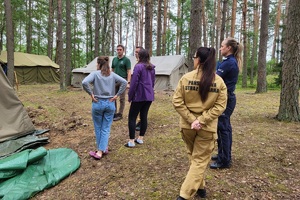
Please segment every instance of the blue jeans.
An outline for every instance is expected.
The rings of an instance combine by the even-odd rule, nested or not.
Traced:
[[[232,114],[235,108],[236,104],[236,98],[234,93],[230,93],[232,94],[228,94],[228,97],[226,109],[218,119],[218,127],[217,131],[218,137],[217,144],[218,142],[218,162],[224,165],[229,165],[231,161],[231,157],[232,137],[232,129],[230,121],[230,117]]]
[[[114,102],[110,102],[109,99],[98,99],[98,102],[92,102],[92,116],[94,125],[96,140],[97,149],[103,151],[105,151],[108,146],[108,142],[109,138],[111,125],[113,121],[114,111],[115,113],[115,104]]]

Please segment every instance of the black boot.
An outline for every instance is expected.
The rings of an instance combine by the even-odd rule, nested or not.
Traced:
[[[206,189],[198,189],[197,191],[197,195],[201,198],[206,198]]]
[[[179,196],[178,195],[177,200],[187,200],[183,198],[184,197]]]

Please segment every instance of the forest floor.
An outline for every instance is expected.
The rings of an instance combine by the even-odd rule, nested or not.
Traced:
[[[91,115],[91,100],[87,93],[78,88],[70,88],[65,92],[59,91],[59,85],[24,85],[19,87],[17,94],[31,117],[36,129],[49,129],[51,131],[42,135],[50,138],[50,143],[44,146],[49,149],[65,147],[73,149],[80,157],[81,165],[78,170],[54,187],[42,191],[32,198],[33,200],[76,199],[141,200],[167,200],[176,199],[188,169],[188,161],[184,144],[179,133],[179,116],[173,108],[171,103],[173,92],[156,92],[156,98],[149,111],[149,123],[143,146],[138,144],[135,148],[129,149],[124,146],[128,138],[127,116],[129,105],[127,101],[125,109],[125,116],[121,121],[113,122],[109,144],[110,151],[108,155],[98,161],[91,158],[87,153],[95,148],[95,140]],[[206,177],[207,199],[249,200],[254,199],[261,200],[268,199],[300,199],[300,124],[276,121],[275,117],[278,111],[280,91],[269,91],[264,94],[256,94],[251,90],[240,90],[236,91],[237,99],[237,105],[232,117],[233,135],[233,145],[232,149],[233,159],[231,169],[213,170],[207,168]]]

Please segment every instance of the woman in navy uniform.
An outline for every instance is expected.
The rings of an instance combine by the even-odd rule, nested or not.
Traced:
[[[234,93],[238,79],[238,75],[241,67],[242,62],[241,55],[243,49],[242,45],[233,38],[228,37],[221,44],[220,51],[221,55],[225,57],[222,63],[218,66],[217,70],[217,74],[222,77],[227,87],[228,99],[226,109],[218,119],[218,128],[217,132],[218,136],[218,154],[212,157],[212,160],[216,160],[210,166],[211,169],[224,168],[230,168],[231,164],[231,157],[232,135],[232,129],[230,121],[230,117],[233,112],[236,105],[236,97]]]

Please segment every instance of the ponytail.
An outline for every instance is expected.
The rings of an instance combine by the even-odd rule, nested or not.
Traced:
[[[203,73],[202,74],[201,78],[200,76],[199,88],[199,92],[202,102],[204,102],[207,100],[209,91],[214,80],[215,75],[214,70],[215,72],[216,62],[215,58],[216,50],[213,48],[199,47],[201,48],[198,48],[196,53],[196,57],[199,57],[200,61],[200,66],[198,70],[201,68]]]
[[[238,63],[238,67],[241,72],[242,70],[242,61],[243,63],[242,57],[243,45],[241,43],[237,42],[237,40],[233,38],[229,37],[225,39],[226,43],[227,46],[231,46],[233,51],[234,52],[232,52]]]

